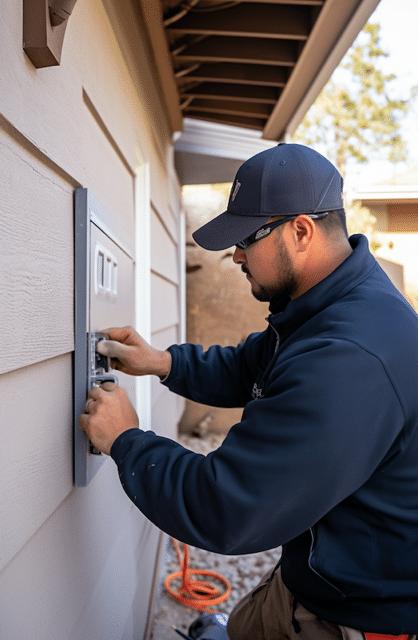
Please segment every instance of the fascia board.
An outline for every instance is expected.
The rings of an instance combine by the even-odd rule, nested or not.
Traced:
[[[418,185],[414,185],[406,187],[404,186],[395,185],[391,186],[385,186],[383,190],[381,186],[374,188],[371,187],[366,189],[356,191],[354,195],[355,199],[371,201],[392,200],[407,200],[418,199]]]

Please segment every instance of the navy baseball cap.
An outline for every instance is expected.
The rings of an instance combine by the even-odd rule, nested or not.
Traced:
[[[319,153],[308,147],[297,144],[278,143],[279,145],[259,153],[242,164],[236,175],[231,190],[227,210],[194,232],[192,237],[203,248],[214,251],[229,248],[252,234],[272,217],[300,214],[312,214],[343,209],[343,178],[332,163]]]

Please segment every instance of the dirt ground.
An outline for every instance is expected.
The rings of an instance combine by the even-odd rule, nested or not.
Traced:
[[[228,614],[242,597],[256,586],[264,574],[271,568],[275,566],[280,557],[280,548],[254,554],[237,556],[225,556],[205,551],[190,546],[189,567],[209,569],[221,574],[231,582],[232,592],[228,599],[213,609]],[[168,538],[165,553],[165,565],[156,606],[154,622],[151,636],[152,640],[177,640],[181,637],[171,628],[175,626],[186,634],[191,623],[199,616],[199,612],[178,602],[168,594],[163,585],[163,581],[166,576],[180,569],[173,543]],[[182,435],[178,440],[186,447],[200,453],[206,454],[220,445],[222,441],[222,436],[210,434],[203,438]],[[176,587],[179,583],[175,581],[172,586]]]

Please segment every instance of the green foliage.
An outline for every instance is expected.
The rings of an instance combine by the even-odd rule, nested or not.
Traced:
[[[360,163],[366,162],[378,153],[380,159],[384,158],[394,162],[404,161],[407,155],[406,144],[400,133],[400,119],[408,110],[411,102],[418,90],[414,86],[408,99],[392,99],[388,94],[390,83],[397,77],[393,74],[384,74],[377,66],[379,59],[388,55],[379,46],[379,25],[367,23],[339,66],[338,71],[325,87],[295,133],[293,139],[311,145],[320,145],[324,147],[328,156],[344,175],[348,158],[351,158]],[[342,81],[337,83],[334,79],[336,75],[342,76]]]

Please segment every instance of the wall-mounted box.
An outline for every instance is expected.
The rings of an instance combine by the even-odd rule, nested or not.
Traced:
[[[101,381],[101,375],[112,380],[112,375],[116,373],[119,383],[128,392],[131,402],[135,405],[135,379],[119,372],[106,373],[103,362],[96,361],[95,345],[97,341],[97,332],[107,328],[134,324],[135,292],[135,272],[133,239],[128,237],[123,231],[115,218],[107,212],[88,189],[76,189],[75,196],[75,340],[74,363],[74,479],[76,486],[86,486],[108,458],[94,450],[85,433],[78,428],[78,417],[82,413],[90,388]]]

